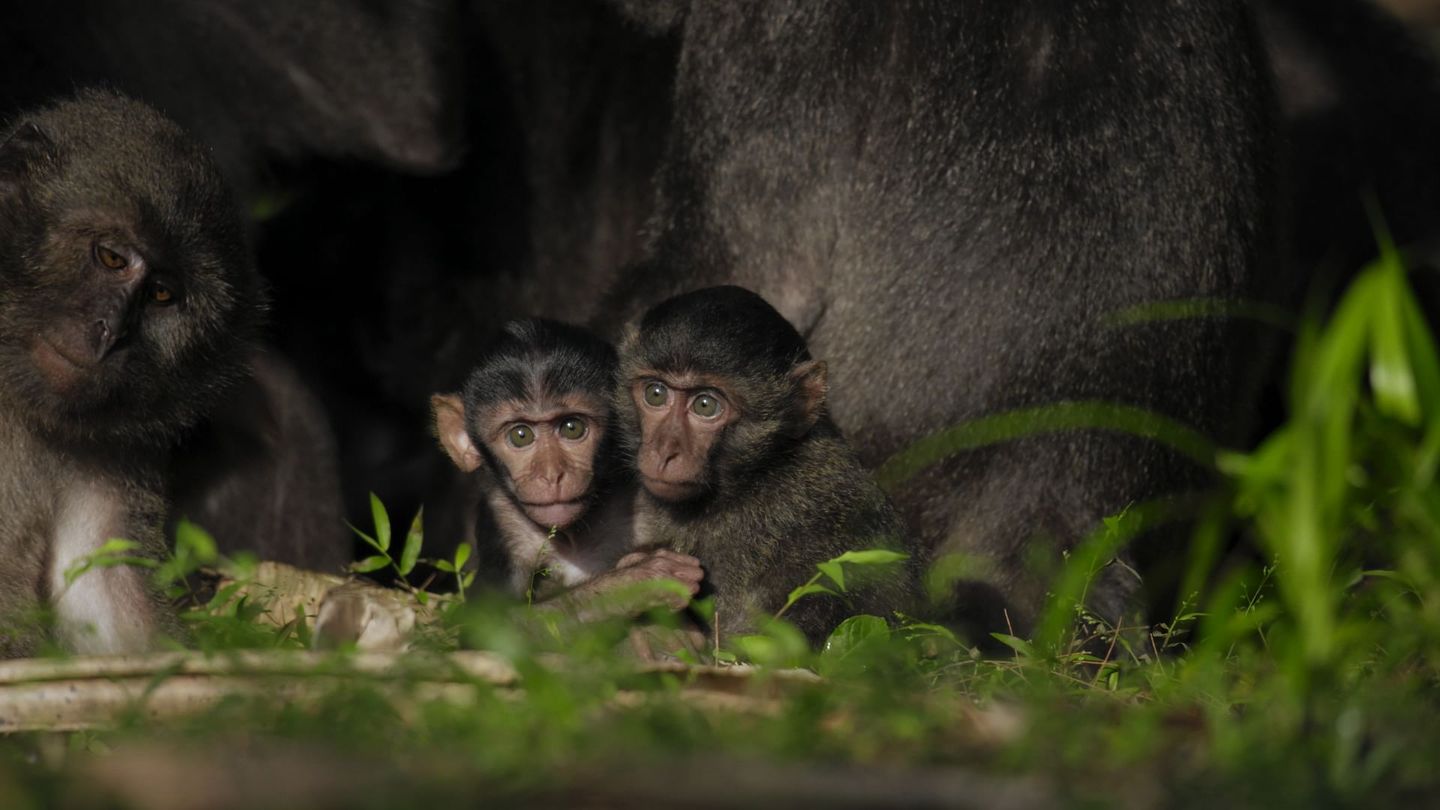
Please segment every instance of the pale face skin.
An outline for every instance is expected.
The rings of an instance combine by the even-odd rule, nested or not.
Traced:
[[[475,422],[475,436],[504,469],[504,484],[528,518],[540,527],[564,529],[585,515],[594,483],[594,460],[605,434],[605,403],[597,398],[583,395],[567,395],[545,401],[505,402],[486,409]],[[463,405],[457,396],[438,396],[433,399],[441,442],[458,467],[467,472],[477,469],[484,459],[465,425]]]
[[[740,411],[720,380],[692,374],[667,374],[653,371],[638,375],[631,385],[631,392],[641,423],[641,448],[636,461],[642,484],[649,493],[660,500],[675,502],[689,499],[703,491],[711,451],[725,427],[740,417]]]

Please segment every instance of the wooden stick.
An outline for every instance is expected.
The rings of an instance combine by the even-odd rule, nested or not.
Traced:
[[[475,684],[515,690],[523,685],[515,668],[502,657],[483,651],[462,651],[446,654],[357,653],[344,655],[297,651],[249,651],[219,654],[177,652],[130,656],[0,661],[0,732],[105,728],[133,711],[157,720],[199,713],[234,694],[304,703],[317,700],[341,683],[363,680],[388,693],[400,708],[437,699],[463,706],[473,702]],[[705,710],[771,712],[786,690],[819,681],[812,673],[797,671],[763,672],[741,667],[691,667],[677,663],[648,663],[635,666],[636,677],[680,677],[684,699]],[[650,698],[644,690],[621,693],[616,706],[634,705]],[[546,656],[541,663],[559,672],[573,665],[561,656]]]

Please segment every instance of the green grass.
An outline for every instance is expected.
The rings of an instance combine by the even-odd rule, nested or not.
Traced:
[[[516,665],[523,690],[469,684],[464,705],[433,700],[420,682],[343,680],[314,705],[241,697],[179,724],[134,723],[102,733],[18,735],[0,744],[0,807],[40,807],[65,798],[84,805],[107,789],[92,769],[149,745],[225,763],[237,750],[273,752],[292,767],[314,762],[376,783],[344,806],[411,806],[417,800],[560,801],[580,790],[595,796],[660,795],[677,804],[749,795],[705,775],[747,769],[851,789],[840,775],[862,765],[882,769],[897,787],[923,785],[935,774],[960,774],[980,796],[997,785],[1048,806],[1363,807],[1440,799],[1440,486],[1440,358],[1395,248],[1384,241],[1380,259],[1359,274],[1328,318],[1304,321],[1298,329],[1287,421],[1249,453],[1218,450],[1180,424],[1100,403],[1074,403],[962,425],[919,444],[880,469],[890,487],[949,452],[1044,431],[1098,426],[1166,441],[1217,470],[1219,486],[1198,503],[1140,503],[1104,522],[1069,559],[1033,638],[999,637],[1014,654],[987,660],[943,628],[901,617],[895,624],[864,616],[845,623],[824,650],[812,654],[780,617],[757,636],[736,640],[729,653],[764,664],[811,666],[825,682],[791,687],[764,712],[716,711],[686,696],[682,676],[637,677],[617,654],[626,629],[613,623],[579,630],[536,621],[526,607],[474,598],[444,602],[445,631],[428,635],[412,661],[418,672],[441,665],[424,657],[459,643],[500,652]],[[1089,577],[1141,529],[1178,511],[1198,519],[1180,606],[1150,627],[1108,628],[1080,609]],[[255,606],[231,601],[190,614],[197,644],[206,649],[302,647],[308,628],[267,629],[253,624]],[[390,519],[376,501],[368,571],[388,567],[408,576],[423,559],[415,530],[392,547]],[[810,583],[795,583],[798,598],[843,598],[847,565],[889,562],[863,554],[822,566]],[[186,527],[176,558],[159,572],[170,578],[214,557],[201,532]],[[1221,563],[1223,547],[1237,537],[1259,550],[1260,564]],[[455,576],[466,560],[430,561]],[[127,548],[107,551],[122,562]]]

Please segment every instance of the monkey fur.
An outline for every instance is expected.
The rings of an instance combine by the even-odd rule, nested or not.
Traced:
[[[476,531],[477,540],[499,539],[500,554],[479,555],[481,570],[488,578],[502,580],[512,593],[545,599],[563,593],[576,598],[642,580],[662,578],[680,581],[693,596],[702,574],[695,559],[664,550],[635,550],[632,509],[634,488],[624,468],[614,462],[611,396],[617,363],[614,347],[580,328],[548,320],[528,319],[507,323],[498,339],[479,357],[460,394],[436,395],[431,399],[437,435],[447,455],[471,480],[492,524],[491,531]],[[678,593],[658,592],[662,603],[679,610],[690,601]],[[545,572],[543,587],[532,593],[537,572]]]
[[[0,614],[6,616],[0,653],[13,656],[33,652],[42,638],[22,619],[46,606],[53,614],[56,639],[63,647],[86,654],[145,650],[176,629],[176,621],[150,585],[147,570],[131,566],[97,567],[68,582],[66,572],[113,537],[137,542],[142,557],[162,554],[168,456],[182,433],[206,414],[244,371],[244,358],[263,308],[263,293],[253,267],[239,210],[210,155],[169,120],[143,104],[108,92],[91,91],[18,117],[0,130],[0,444],[7,448],[0,465],[0,549],[7,561],[0,573]]]
[[[634,458],[643,488],[636,510],[636,531],[642,543],[660,545],[699,558],[716,600],[716,631],[723,637],[752,630],[758,617],[779,612],[791,590],[807,582],[819,564],[846,552],[885,547],[911,551],[911,560],[877,577],[859,569],[845,597],[804,596],[784,615],[818,645],[846,616],[860,612],[886,616],[911,608],[917,594],[915,558],[891,504],[861,465],[828,415],[825,363],[812,360],[803,339],[777,311],[755,293],[731,285],[684,293],[653,307],[628,330],[621,349],[620,383],[615,398],[629,455]]]

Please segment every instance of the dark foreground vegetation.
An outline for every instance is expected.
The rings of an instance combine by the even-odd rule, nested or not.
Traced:
[[[464,558],[433,562],[435,595],[410,594],[440,619],[420,632],[410,652],[382,660],[344,650],[300,661],[311,629],[302,620],[278,629],[259,620],[265,602],[224,587],[188,615],[194,642],[219,669],[232,665],[242,673],[198,712],[155,714],[168,681],[184,681],[184,665],[159,670],[115,728],[17,733],[0,742],[0,806],[407,807],[459,802],[609,806],[898,806],[1053,807],[1374,806],[1431,801],[1440,791],[1436,677],[1440,667],[1440,357],[1396,250],[1386,244],[1381,258],[1358,275],[1332,313],[1309,317],[1298,326],[1286,421],[1249,454],[1205,447],[1176,427],[1102,404],[1082,403],[954,430],[881,469],[883,483],[898,488],[924,454],[1084,423],[1151,435],[1213,460],[1221,485],[1193,497],[1135,505],[1107,520],[1070,559],[1033,638],[995,637],[1010,653],[982,657],[971,640],[906,616],[852,618],[814,655],[782,615],[760,635],[726,640],[724,649],[685,653],[695,664],[752,662],[753,668],[654,666],[625,655],[627,627],[538,621],[533,609],[454,592]],[[1177,522],[1194,527],[1174,611],[1148,625],[1105,626],[1081,610],[1087,584],[1120,547],[1156,525]],[[415,530],[405,536],[379,508],[366,534],[378,551],[364,566],[415,581],[422,541]],[[843,599],[847,572],[892,561],[886,553],[856,553],[821,568],[799,599]],[[214,557],[205,533],[185,525],[176,556],[155,574],[175,583]],[[60,677],[33,669],[8,677],[0,702]],[[126,564],[125,546],[113,543],[92,565]]]

